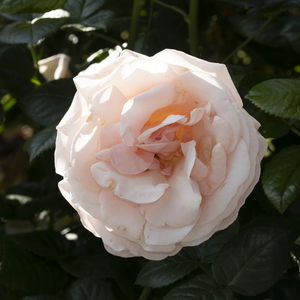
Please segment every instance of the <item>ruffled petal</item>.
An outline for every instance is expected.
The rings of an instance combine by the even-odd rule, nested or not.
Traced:
[[[127,175],[125,176],[120,174],[108,163],[102,161],[95,164],[91,167],[91,172],[93,176],[96,181],[102,188],[106,189],[110,189],[114,188],[113,191],[114,195],[138,204],[145,203],[150,203],[158,200],[165,192],[169,185],[165,177],[160,173],[160,169],[149,170],[138,175]]]
[[[164,83],[153,87],[146,92],[141,94],[130,100],[126,103],[123,109],[121,119],[121,128],[120,132],[122,139],[123,143],[128,146],[133,146],[136,142],[137,137],[141,134],[141,131],[145,124],[153,113],[159,109],[169,105],[176,99],[176,105],[182,105],[185,101],[184,92],[180,89],[170,83]]]
[[[140,206],[141,212],[149,223],[157,227],[161,227],[167,225],[173,227],[179,227],[188,225],[194,222],[198,218],[200,210],[201,196],[198,190],[194,191],[195,187],[190,179],[190,175],[194,165],[196,156],[195,145],[195,141],[181,144],[182,152],[184,153],[184,157],[176,163],[173,170],[173,174],[169,177],[168,182],[170,186],[165,192],[163,196],[156,202],[149,204]]]

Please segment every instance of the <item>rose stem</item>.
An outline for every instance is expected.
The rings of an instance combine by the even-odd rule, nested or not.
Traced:
[[[128,48],[132,50],[133,50],[138,29],[139,20],[140,16],[141,6],[142,1],[140,0],[134,0],[133,9],[130,27],[129,31],[128,44]]]
[[[28,47],[31,53],[32,58],[33,62],[35,68],[38,68],[38,64],[37,57],[36,53],[35,48],[32,44],[28,44]]]
[[[190,0],[189,20],[188,24],[189,28],[190,49],[190,54],[196,57],[200,56],[199,55],[198,50],[198,0]]]
[[[234,56],[236,52],[248,44],[258,33],[274,19],[274,17],[270,16],[264,24],[260,27],[244,42],[240,45],[224,59],[222,63],[224,63],[225,64],[230,58]]]
[[[151,0],[149,6],[149,13],[147,26],[146,33],[144,37],[143,44],[142,46],[141,53],[143,53],[147,43],[149,35],[151,25],[153,14],[153,1]]]
[[[137,299],[140,300],[146,300],[150,294],[152,290],[153,289],[149,287],[145,287],[142,292],[139,298]]]
[[[300,137],[300,133],[295,127],[291,125],[284,119],[281,119],[289,126],[290,130]]]
[[[122,47],[122,43],[115,39],[107,36],[99,32],[91,32],[92,35],[99,37],[108,41],[114,44],[118,45]]]
[[[174,6],[166,4],[158,0],[153,0],[153,2],[155,2],[159,4],[175,11],[182,15],[187,23],[189,23],[189,18],[188,14],[185,13],[185,12],[178,8]]]

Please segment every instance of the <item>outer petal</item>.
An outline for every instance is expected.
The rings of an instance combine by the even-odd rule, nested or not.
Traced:
[[[200,59],[194,57],[183,52],[175,50],[165,49],[154,56],[160,59],[169,64],[171,64],[184,67],[191,70],[195,70],[197,69],[209,73],[214,76],[219,80],[227,87],[228,87],[238,105],[242,108],[243,104],[242,101],[233,83],[231,78],[225,65],[217,63],[213,63]]]
[[[100,186],[106,189],[114,188],[113,193],[120,198],[125,199],[138,204],[143,203],[150,203],[155,201],[159,199],[165,192],[165,191],[169,186],[165,177],[161,174],[159,169],[149,170],[138,175],[127,175],[125,176],[120,174],[108,163],[102,161],[95,164],[91,167],[91,172],[94,178]]]

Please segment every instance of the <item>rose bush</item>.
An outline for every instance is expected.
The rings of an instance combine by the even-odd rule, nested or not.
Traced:
[[[204,61],[175,50],[165,50],[151,57],[125,50],[118,58],[94,64],[74,78],[77,92],[70,108],[57,127],[58,131],[55,156],[56,170],[64,179],[58,184],[62,194],[78,212],[84,226],[94,234],[102,238],[106,248],[110,253],[124,257],[139,256],[157,260],[176,254],[183,246],[193,246],[205,241],[215,232],[225,228],[235,220],[240,208],[258,180],[260,173],[260,162],[267,148],[267,143],[257,131],[259,124],[242,107],[242,102],[224,65]]]

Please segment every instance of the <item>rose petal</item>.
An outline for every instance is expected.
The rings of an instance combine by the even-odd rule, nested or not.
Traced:
[[[120,134],[120,122],[116,123],[115,123],[103,128],[103,129],[100,134],[100,139],[101,149],[106,149],[110,148],[115,145],[120,144],[122,141]]]
[[[111,160],[111,164],[122,174],[128,174],[132,175],[139,174],[145,171],[149,168],[153,161],[154,153],[149,152],[142,149],[137,149],[136,153],[129,147],[125,146],[123,143],[121,143],[114,146],[109,149],[109,155]]]
[[[208,174],[208,169],[197,157],[195,159],[195,163],[191,173],[191,179],[192,177],[195,181],[199,181],[206,177]]]
[[[232,137],[231,142],[227,151],[229,153],[234,150],[239,139],[241,130],[240,126],[240,122],[235,109],[232,106],[228,98],[228,93],[227,95],[226,89],[223,84],[214,77],[208,74],[197,71],[190,71],[178,76],[174,82],[178,86],[184,90],[188,91],[189,96],[195,99],[206,101],[207,98],[213,107],[217,115],[228,123],[231,128],[232,132]]]
[[[140,144],[142,145],[136,144],[136,145],[138,148],[146,150],[153,153],[168,153],[173,152],[177,150],[181,142],[180,140],[176,140],[176,141],[164,143],[159,143],[161,142],[150,144]]]
[[[243,104],[242,101],[234,85],[226,67],[224,64],[214,63],[203,60],[187,54],[178,50],[174,50],[166,49],[156,54],[155,57],[156,57],[171,65],[177,65],[181,67],[184,67],[191,70],[200,70],[209,73],[214,76],[219,80],[229,89],[238,105],[242,108]]]
[[[120,132],[122,139],[123,143],[128,146],[133,146],[136,142],[137,137],[139,136],[143,127],[147,121],[150,117],[152,113],[159,109],[169,105],[172,101],[172,99],[176,99],[176,105],[182,105],[185,101],[184,92],[180,89],[170,83],[164,83],[153,87],[146,92],[141,94],[130,100],[126,103],[124,107],[122,112],[121,123],[121,128]]]
[[[173,174],[169,177],[168,182],[170,186],[165,192],[163,196],[156,202],[140,206],[141,212],[149,223],[157,227],[161,227],[167,225],[173,227],[179,227],[188,225],[195,221],[198,217],[200,209],[201,197],[199,191],[195,192],[191,183],[190,176],[195,160],[196,155],[195,146],[195,141],[181,144],[182,152],[184,153],[184,157],[176,163],[173,170]]]
[[[145,222],[145,218],[140,214],[139,207],[138,205],[128,201],[121,199],[116,196],[109,190],[102,190],[100,194],[99,202],[100,200],[101,219],[107,227],[111,228],[113,233],[120,236],[136,242],[138,240],[143,236],[143,230]]]
[[[118,173],[116,171],[109,163],[103,162],[98,162],[91,167],[91,172],[94,178],[98,184],[102,187],[106,189],[114,188],[113,193],[120,198],[125,199],[138,204],[143,203],[150,203],[155,201],[159,199],[165,192],[165,191],[169,186],[165,177],[161,174],[159,169],[149,170],[138,175],[129,175],[125,176]]]

